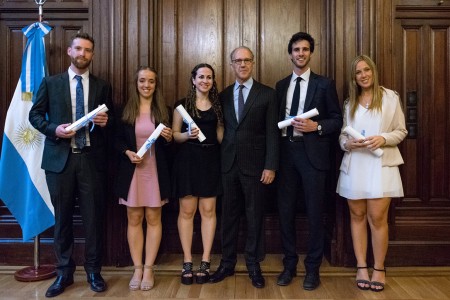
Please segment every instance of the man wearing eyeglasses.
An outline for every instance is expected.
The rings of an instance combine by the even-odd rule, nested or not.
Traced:
[[[304,196],[309,232],[307,254],[305,260],[306,275],[302,285],[305,290],[313,290],[319,286],[320,282],[319,269],[322,261],[324,242],[324,229],[322,217],[326,186],[326,179],[330,166],[330,149],[336,141],[343,122],[334,80],[316,74],[311,71],[309,64],[314,51],[315,41],[308,33],[300,32],[293,35],[288,45],[288,53],[293,66],[293,73],[276,83],[276,91],[279,105],[279,121],[295,116],[316,108],[320,115],[307,119],[296,117],[292,119],[292,125],[281,131],[280,158],[280,167],[278,181],[278,203],[281,233],[284,256],[283,261],[284,269],[277,279],[277,284],[281,286],[288,285],[296,274],[297,263],[299,259],[296,250],[296,231],[295,226],[297,202],[301,191],[298,187],[303,187]]]
[[[247,232],[245,250],[245,256],[246,264],[252,284],[257,288],[263,288],[266,284],[261,272],[260,263],[265,257],[263,223],[264,199],[267,194],[267,186],[273,182],[278,165],[279,145],[277,122],[277,107],[275,93],[273,89],[258,82],[252,78],[252,74],[254,63],[254,55],[249,48],[242,46],[233,50],[231,54],[231,66],[236,79],[235,83],[227,87],[220,95],[220,99],[223,106],[224,124],[224,137],[221,145],[222,175],[224,192],[222,200],[222,221],[221,225],[222,247],[222,257],[219,268],[211,277],[210,282],[218,282],[234,274],[234,270],[237,260],[237,246],[240,218],[242,211],[246,212]]]

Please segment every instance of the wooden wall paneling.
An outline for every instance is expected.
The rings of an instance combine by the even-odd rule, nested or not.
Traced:
[[[450,144],[449,125],[450,107],[449,103],[450,87],[450,75],[449,71],[450,65],[449,55],[450,35],[450,26],[431,25],[430,41],[429,48],[431,55],[431,75],[430,79],[431,85],[430,95],[433,100],[431,124],[433,134],[431,135],[432,156],[430,170],[430,178],[438,178],[441,180],[432,180],[430,189],[431,201],[443,201],[447,202],[450,200],[449,185],[450,155]]]
[[[307,12],[306,7],[306,1],[298,1],[294,0],[286,1],[277,1],[263,0],[260,5],[261,11],[260,15],[261,19],[260,23],[261,39],[258,63],[260,67],[260,80],[264,83],[270,86],[275,87],[276,82],[292,73],[292,66],[287,49],[288,43],[293,34],[300,31],[306,31]]]
[[[156,35],[160,37],[160,48],[158,60],[159,74],[162,81],[163,94],[167,103],[172,107],[178,96],[176,88],[178,84],[176,73],[177,59],[176,60],[177,50],[177,33],[175,29],[176,27],[176,16],[178,12],[176,9],[176,0],[166,0],[162,1],[158,1],[158,34]]]
[[[195,5],[188,1],[177,1],[177,9],[180,13],[177,16],[177,32],[178,42],[177,46],[178,52],[177,63],[177,79],[178,85],[177,92],[177,100],[186,96],[193,83],[190,80],[190,73],[194,66],[200,63],[205,62],[211,65],[217,73],[216,81],[221,82],[221,71],[223,58],[222,55],[222,31],[223,21],[222,0],[198,0]]]

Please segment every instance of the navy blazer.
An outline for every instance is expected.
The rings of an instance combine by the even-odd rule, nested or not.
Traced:
[[[277,115],[278,109],[274,90],[254,80],[253,85],[245,102],[242,121],[238,122],[235,112],[233,90],[234,84],[229,86],[219,94],[220,100],[223,108],[224,122],[224,136],[221,145],[221,152],[222,172],[226,173],[230,170],[235,162],[243,174],[251,176],[261,176],[264,169],[273,170],[277,170],[279,162],[279,143],[277,121]]]
[[[60,74],[44,78],[37,93],[35,102],[32,107],[29,114],[29,121],[35,128],[46,136],[41,167],[45,170],[58,173],[62,171],[66,164],[71,148],[71,139],[61,139],[56,137],[56,129],[60,124],[73,123],[72,116],[72,108],[70,92],[69,76],[67,71]],[[89,83],[88,111],[91,111],[104,103],[109,109],[107,126],[113,123],[113,119],[111,111],[113,107],[112,102],[112,92],[111,85],[105,81],[91,74],[89,74]],[[106,152],[107,132],[106,127],[94,126],[94,130],[89,133],[91,150],[90,155],[98,168],[102,170],[106,170]]]
[[[304,141],[307,156],[313,166],[318,169],[327,171],[330,167],[330,148],[333,142],[337,141],[337,135],[340,131],[343,121],[341,110],[334,81],[323,76],[311,72],[304,106],[304,112],[308,111],[315,108],[319,111],[319,115],[310,119],[317,122],[322,126],[322,134],[318,135],[318,131],[306,133],[304,133]],[[281,121],[285,119],[286,97],[292,76],[290,75],[276,83],[276,89],[277,98],[279,105],[279,115],[278,120]]]
[[[118,197],[127,200],[129,190],[133,175],[135,170],[136,164],[132,164],[125,152],[127,149],[137,153],[138,150],[136,144],[135,126],[133,125],[124,123],[121,119],[121,114],[118,114],[116,118],[115,135],[115,148],[119,156],[115,188]],[[155,141],[155,151],[151,154],[156,156],[158,179],[161,199],[169,198],[171,194],[170,175],[170,144],[161,136]],[[155,124],[156,128],[159,124]],[[150,155],[147,152],[146,155]]]

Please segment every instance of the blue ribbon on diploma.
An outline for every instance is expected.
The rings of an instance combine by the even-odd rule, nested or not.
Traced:
[[[183,122],[187,124],[188,128],[188,132],[190,136],[191,134],[192,125],[194,122],[195,121],[189,122],[184,118],[183,117]]]

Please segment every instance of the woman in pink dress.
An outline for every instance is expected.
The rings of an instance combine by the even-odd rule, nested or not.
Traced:
[[[127,235],[131,256],[134,266],[134,273],[129,284],[130,290],[150,290],[154,284],[154,278],[153,267],[160,244],[162,233],[161,213],[163,205],[167,202],[170,195],[170,177],[166,151],[168,144],[172,139],[172,130],[168,127],[164,128],[160,136],[151,146],[142,157],[137,156],[137,152],[160,123],[169,124],[169,112],[166,106],[160,90],[156,71],[148,67],[139,67],[135,77],[135,85],[121,115],[117,119],[115,147],[120,154],[116,186],[119,198],[119,203],[126,206],[128,222]],[[147,230],[144,238],[143,222],[145,218]]]

